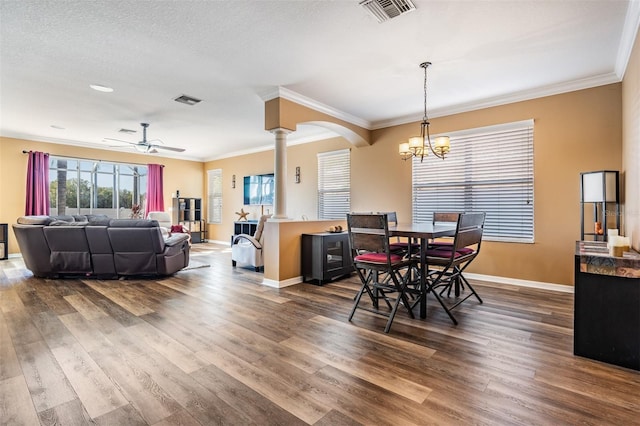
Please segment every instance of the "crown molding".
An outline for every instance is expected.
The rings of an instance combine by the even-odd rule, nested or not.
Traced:
[[[265,102],[279,97],[286,99],[301,105],[331,116],[338,119],[343,120],[371,131],[372,123],[364,119],[357,117],[324,104],[286,88],[280,86],[275,88],[267,89],[258,93],[261,99]]]
[[[287,135],[287,147],[292,146],[315,142],[318,141],[338,137],[335,133],[327,130],[319,133],[316,133],[310,136],[296,138],[294,132]],[[262,152],[273,150],[275,149],[275,140],[269,144],[266,144],[259,147],[243,150],[228,152],[223,155],[204,159],[204,162],[217,160]]]
[[[624,23],[616,59],[615,72],[619,79],[622,80],[624,76],[633,48],[638,31],[640,27],[640,0],[631,0],[628,6],[627,12]]]
[[[616,83],[621,81],[615,72],[611,72],[597,76],[550,85],[530,90],[527,90],[496,97],[440,108],[434,109],[429,113],[430,118],[440,117],[482,109],[514,103],[549,96]],[[420,114],[401,117],[394,119],[380,121],[373,123],[373,130],[421,121],[423,116]]]

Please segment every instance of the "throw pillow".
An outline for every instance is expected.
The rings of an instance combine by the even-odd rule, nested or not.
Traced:
[[[171,228],[170,232],[173,233],[183,233],[183,229],[182,225],[172,225]]]

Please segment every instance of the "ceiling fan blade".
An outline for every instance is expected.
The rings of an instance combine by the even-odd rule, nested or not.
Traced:
[[[123,143],[134,145],[136,145],[139,143],[133,142],[131,142],[118,139],[110,138],[103,138],[103,141],[111,141]]]
[[[176,152],[184,152],[185,150],[184,148],[180,148],[165,146],[153,145],[149,145],[154,149],[158,149],[171,151]]]

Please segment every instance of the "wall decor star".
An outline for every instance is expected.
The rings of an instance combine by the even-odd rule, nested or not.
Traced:
[[[247,216],[251,213],[243,211],[243,208],[241,208],[240,212],[236,212],[237,215],[239,215],[238,221],[242,221],[243,220],[248,221],[248,220]]]

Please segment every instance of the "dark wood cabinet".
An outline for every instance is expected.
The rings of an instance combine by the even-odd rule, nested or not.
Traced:
[[[204,241],[205,227],[204,221],[202,218],[202,200],[199,198],[191,198],[181,197],[179,198],[173,198],[173,212],[172,223],[182,225],[190,231],[192,243],[200,243]]]
[[[350,251],[348,233],[344,232],[340,233],[326,233],[302,234],[302,276],[303,282],[314,280],[321,285],[326,282],[342,276],[349,275],[353,270],[353,266]]]
[[[0,224],[0,260],[7,259],[8,257],[8,224]]]
[[[585,272],[581,266],[580,254],[575,256],[574,332],[574,354],[632,369],[640,370],[640,278],[619,276]],[[611,258],[607,259],[604,254],[596,270],[608,268],[612,263]],[[619,262],[626,259],[619,258]]]

